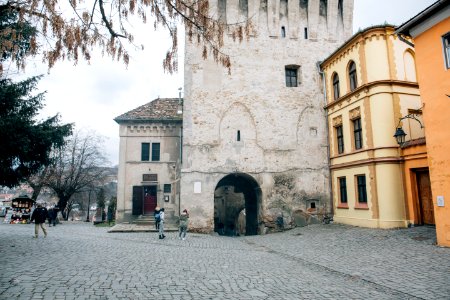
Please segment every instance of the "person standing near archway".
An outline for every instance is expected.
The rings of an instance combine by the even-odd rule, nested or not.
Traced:
[[[160,214],[159,229],[159,239],[163,239],[165,238],[164,231],[164,219],[165,217],[164,208],[161,208],[160,211],[159,216]]]
[[[187,209],[184,209],[179,218],[179,239],[185,240],[186,238],[187,231],[189,220],[189,213],[188,215]]]

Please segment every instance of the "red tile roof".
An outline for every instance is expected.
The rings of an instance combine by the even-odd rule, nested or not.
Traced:
[[[117,123],[136,122],[152,122],[169,121],[182,122],[182,114],[177,113],[181,107],[180,106],[180,100],[177,98],[159,98],[130,111],[119,116],[114,119]]]

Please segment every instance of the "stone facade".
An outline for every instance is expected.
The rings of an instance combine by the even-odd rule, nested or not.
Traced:
[[[304,213],[323,213],[329,210],[330,188],[327,148],[327,132],[323,83],[318,70],[318,62],[326,57],[351,36],[353,7],[353,0],[302,0],[298,1],[250,0],[244,5],[239,1],[215,1],[210,2],[211,15],[219,16],[231,23],[243,17],[251,17],[256,32],[241,43],[232,41],[226,34],[223,51],[231,56],[231,74],[211,59],[203,60],[201,48],[187,42],[185,57],[185,79],[183,113],[183,159],[181,173],[181,206],[190,210],[191,226],[194,230],[207,232],[228,226],[229,232],[233,230],[230,219],[238,220],[239,216],[246,214],[247,234],[261,234],[280,223],[280,217],[284,227],[293,225],[295,216]],[[294,71],[294,84],[286,82],[288,71]],[[242,196],[226,194],[224,190]],[[227,203],[241,203],[232,205],[227,209]],[[235,200],[226,202],[229,197]],[[222,216],[225,209],[227,216]]]
[[[179,115],[181,99],[156,99],[114,119],[119,125],[120,139],[117,202],[117,222],[133,222],[145,215],[152,216],[154,209],[157,205],[165,208],[166,215],[169,220],[174,216],[179,215],[179,184],[182,114]]]

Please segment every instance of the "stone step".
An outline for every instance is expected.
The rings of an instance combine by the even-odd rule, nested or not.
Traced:
[[[155,225],[140,225],[132,223],[133,224],[119,223],[114,226],[110,229],[107,231],[110,232],[159,232],[155,229]],[[167,232],[176,232],[178,231],[178,227],[173,225],[166,225],[164,231]]]

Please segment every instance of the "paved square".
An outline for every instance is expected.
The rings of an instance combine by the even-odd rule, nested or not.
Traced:
[[[176,233],[167,233],[167,239],[159,240],[156,233],[107,233],[107,228],[96,228],[90,224],[69,222],[55,227],[49,227],[49,237],[32,239],[34,225],[0,224],[0,299],[450,299],[450,249],[435,246],[435,228],[426,226],[399,230],[378,230],[336,225],[316,225],[263,236],[237,237],[224,237],[189,233],[186,241],[178,240]]]

